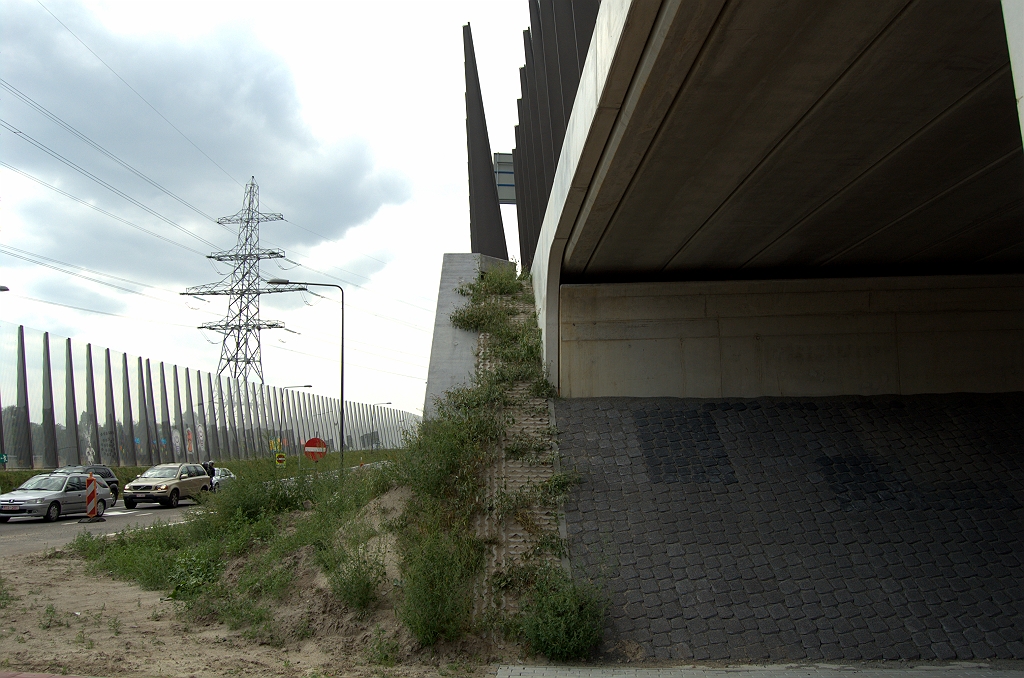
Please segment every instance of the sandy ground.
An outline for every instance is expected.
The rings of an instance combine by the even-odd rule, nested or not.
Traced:
[[[250,640],[221,624],[198,625],[183,622],[162,592],[146,591],[134,585],[86,572],[84,561],[54,552],[7,557],[0,565],[0,574],[15,599],[0,611],[0,671],[34,671],[99,676],[374,676],[385,678],[432,676],[480,676],[494,672],[494,663],[515,660],[516,651],[494,653],[495,646],[477,641],[453,647],[422,651],[402,631],[391,607],[385,605],[365,619],[348,613],[313,585],[304,587],[294,601],[280,610],[285,625],[298,609],[313,624],[312,637],[276,647]],[[399,646],[399,665],[386,667],[368,663],[365,652],[374,631],[379,625]]]

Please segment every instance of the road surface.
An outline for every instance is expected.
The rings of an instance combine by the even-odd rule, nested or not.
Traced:
[[[23,554],[62,547],[84,530],[97,535],[115,533],[128,526],[147,526],[158,520],[169,523],[183,522],[186,512],[196,505],[184,500],[176,509],[166,508],[156,504],[143,504],[134,509],[126,509],[120,500],[115,507],[107,509],[104,515],[106,522],[90,523],[80,523],[81,515],[61,516],[55,523],[47,523],[38,518],[13,518],[6,524],[0,522],[0,551],[6,556]]]

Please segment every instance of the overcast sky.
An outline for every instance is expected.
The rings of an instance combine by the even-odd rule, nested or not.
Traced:
[[[0,161],[115,216],[104,215],[7,167],[0,167],[0,283],[12,289],[0,295],[0,320],[204,371],[217,369],[221,336],[194,327],[224,316],[226,298],[199,300],[178,295],[185,287],[219,281],[230,269],[204,258],[211,250],[232,248],[236,235],[207,218],[234,214],[242,207],[243,185],[253,175],[259,184],[262,211],[282,212],[287,220],[262,226],[262,245],[283,248],[291,261],[263,262],[266,276],[344,284],[346,291],[346,399],[421,412],[442,253],[469,251],[462,24],[472,22],[492,151],[512,150],[524,30],[529,24],[527,0],[463,2],[95,2],[0,0],[0,78],[186,203],[179,202],[111,160],[6,90],[0,90],[0,120],[148,209],[103,186],[12,132],[0,127]],[[272,385],[314,384],[314,393],[337,396],[339,306],[336,290],[323,289],[323,297],[284,293],[262,297],[262,318],[283,320],[291,331],[263,332],[265,380]],[[502,206],[510,255],[519,258],[514,206]]]

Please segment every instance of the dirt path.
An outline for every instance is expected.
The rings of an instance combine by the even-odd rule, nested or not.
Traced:
[[[221,624],[199,626],[184,624],[175,617],[173,602],[165,599],[162,592],[144,591],[136,586],[85,572],[85,563],[77,558],[36,555],[6,557],[0,565],[0,574],[14,598],[0,613],[0,671],[34,671],[99,676],[129,675],[140,678],[148,676],[375,676],[383,678],[418,678],[422,676],[478,676],[488,672],[488,656],[453,661],[441,656],[427,656],[406,664],[388,668],[369,664],[362,656],[346,654],[337,638],[323,635],[286,648],[260,645]]]

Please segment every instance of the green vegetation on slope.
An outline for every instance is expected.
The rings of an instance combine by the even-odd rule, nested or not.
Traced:
[[[533,296],[527,280],[517,279],[513,267],[501,267],[482,274],[477,281],[458,290],[471,302],[451,315],[452,323],[459,328],[488,334],[480,358],[485,367],[477,370],[473,384],[449,391],[437,404],[437,417],[426,421],[396,461],[397,481],[410,486],[415,494],[408,507],[400,541],[402,548],[405,598],[399,614],[421,643],[428,646],[440,639],[454,640],[468,628],[473,602],[470,588],[483,567],[483,546],[471,528],[473,516],[484,510],[513,513],[531,502],[554,506],[576,480],[567,474],[558,474],[545,484],[487,507],[483,499],[483,471],[494,462],[506,430],[505,408],[515,405],[510,391],[518,383],[529,383],[531,396],[550,397],[553,391],[543,370],[540,334],[534,314],[522,314],[523,307],[532,308]],[[561,660],[586,657],[600,638],[604,609],[593,587],[576,585],[561,569],[535,564],[519,568],[526,574],[512,590],[524,604],[520,615],[501,624],[526,639],[533,650]],[[533,452],[532,443],[520,441],[515,454],[525,456]]]
[[[389,454],[393,464],[336,474],[337,462],[299,468],[294,458],[282,472],[269,460],[223,463],[240,477],[218,493],[204,498],[200,509],[189,513],[184,523],[125,530],[110,539],[81,534],[70,546],[96,569],[151,589],[168,590],[187,619],[222,621],[264,642],[279,643],[286,641],[273,609],[293,591],[302,554],[312,553],[312,562],[327,576],[332,594],[351,611],[366,611],[375,605],[386,573],[382,553],[370,544],[376,533],[356,517],[369,502],[396,486],[407,486],[412,494],[400,518],[382,523],[381,529],[394,531],[401,558],[397,613],[422,646],[459,639],[470,627],[474,583],[482,573],[484,545],[471,526],[479,511],[511,513],[530,504],[555,506],[575,482],[570,474],[559,474],[528,491],[485,502],[482,475],[495,460],[506,431],[506,408],[515,405],[511,389],[525,382],[536,398],[552,395],[541,362],[540,334],[533,315],[520,312],[533,304],[529,286],[508,267],[488,272],[462,290],[471,303],[451,317],[456,326],[489,334],[482,358],[488,368],[479,370],[471,385],[449,391],[438,404],[436,417],[423,422],[401,450]],[[557,659],[585,658],[600,637],[604,609],[593,586],[575,583],[565,572],[541,560],[511,567],[498,584],[519,597],[521,613],[498,624],[529,642],[531,649]],[[367,650],[378,664],[392,663],[398,651],[378,632]],[[548,554],[563,555],[564,546],[556,535],[540,535],[537,545]],[[528,457],[544,451],[533,440],[516,440],[515,455]]]
[[[391,487],[387,470],[369,468],[344,474],[304,473],[285,483],[276,476],[258,468],[243,475],[219,493],[206,497],[201,510],[189,513],[184,524],[159,524],[143,529],[126,529],[113,538],[95,537],[83,531],[70,546],[97,569],[140,584],[144,588],[169,591],[187,618],[222,621],[264,642],[278,643],[284,640],[274,621],[272,607],[289,593],[298,561],[290,556],[312,545],[315,561],[331,581],[338,598],[357,609],[371,605],[376,594],[376,585],[346,600],[350,587],[343,582],[367,576],[360,571],[365,563],[372,570],[368,577],[379,584],[379,571],[367,560],[364,544],[373,536],[372,530],[353,535],[351,521],[361,508]],[[226,562],[239,562],[238,570],[232,578],[223,577]]]

